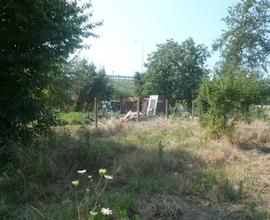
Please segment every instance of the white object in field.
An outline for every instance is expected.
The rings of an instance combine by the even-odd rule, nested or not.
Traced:
[[[127,120],[125,119],[134,120],[138,118],[138,114],[136,110],[136,112],[132,112],[131,109],[125,116],[125,117],[122,119]]]
[[[157,105],[158,99],[158,95],[151,95],[149,98],[148,106],[147,111],[147,115],[150,116],[155,116],[156,112]]]

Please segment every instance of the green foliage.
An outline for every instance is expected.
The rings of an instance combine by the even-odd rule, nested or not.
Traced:
[[[112,96],[113,92],[114,92],[113,85],[111,81],[106,74],[104,69],[97,70],[96,66],[94,64],[90,64],[85,60],[79,60],[75,61],[68,65],[69,69],[66,73],[69,76],[72,83],[71,91],[72,97],[75,103],[75,111],[88,111],[93,108],[94,102],[94,98],[96,97],[98,102],[105,100]]]
[[[88,12],[92,4],[86,3],[80,6],[74,1],[57,0],[45,1],[41,0],[13,1],[3,0],[0,4],[0,18],[1,22],[0,29],[0,63],[1,69],[0,82],[0,167],[3,168],[4,164],[11,159],[12,155],[7,154],[5,149],[8,148],[10,138],[11,139],[24,142],[33,136],[42,133],[47,132],[50,124],[50,113],[47,105],[46,90],[49,84],[51,76],[51,72],[60,63],[64,62],[67,57],[76,50],[85,47],[82,43],[84,37],[95,36],[91,30],[101,23],[93,23],[91,20],[92,13]]]
[[[55,110],[64,112],[71,111],[86,111],[93,110],[94,100],[95,96],[97,99],[99,105],[102,100],[110,99],[115,92],[113,83],[106,74],[103,68],[98,70],[94,64],[90,64],[85,60],[74,60],[70,62],[60,66],[55,70],[58,74],[50,79],[50,83],[46,91],[46,95],[48,100],[48,103],[50,110]]]
[[[144,78],[145,74],[137,72],[136,72],[134,76],[135,93],[136,96],[140,98],[144,97],[143,96],[143,90]]]
[[[240,181],[239,185],[240,186],[236,187],[224,176],[224,174],[222,170],[216,171],[214,170],[210,172],[202,172],[198,177],[196,184],[194,184],[193,189],[195,192],[199,192],[202,196],[204,196],[210,200],[210,202],[232,201],[234,202],[243,198],[243,181]]]
[[[170,110],[170,117],[175,118],[179,117],[177,118],[185,119],[185,120],[190,118],[191,116],[190,111],[191,113],[191,109],[186,108],[184,104],[180,102],[176,102],[174,106]]]
[[[90,124],[94,122],[95,115],[94,112],[59,112],[61,113],[56,113],[55,116],[56,124],[59,125],[92,125]],[[119,119],[124,115],[122,115],[118,112],[103,112],[99,111],[98,114],[98,120],[99,122],[103,122],[111,118]]]
[[[205,65],[206,60],[209,55],[207,48],[203,45],[196,45],[191,37],[180,44],[172,40],[167,40],[166,43],[157,45],[158,50],[149,55],[148,59],[147,70],[145,76],[145,81],[144,83],[146,94],[157,94],[164,98],[167,98],[169,101],[174,102],[181,100],[186,101],[188,107],[191,107],[191,103],[196,94],[200,84],[202,76],[208,73],[207,72]]]
[[[133,82],[129,80],[112,80],[112,82],[114,89],[114,93],[113,97],[117,99],[120,99],[124,97],[134,97],[135,95],[135,87]]]
[[[251,217],[252,215],[252,219],[259,220],[264,220],[269,218],[269,217],[268,213],[264,211],[258,210],[257,205],[255,202],[251,201],[250,201],[246,203],[244,207],[244,210],[250,214]]]
[[[69,65],[65,64],[67,65],[59,65],[55,70],[51,72],[49,80],[49,84],[46,90],[45,91],[48,101],[48,108],[50,111],[55,110],[67,111],[71,109],[74,105],[74,100],[71,98],[73,97],[72,90],[73,83],[72,82],[71,76],[72,75],[68,74],[69,69]]]
[[[233,65],[242,65],[247,66],[253,68],[262,68],[267,72],[267,67],[269,63],[269,56],[270,52],[269,47],[270,41],[269,37],[270,25],[269,13],[270,7],[270,2],[267,0],[241,0],[240,2],[229,8],[229,15],[223,19],[227,27],[223,32],[220,38],[215,42],[214,46],[214,50],[220,49],[224,58],[225,58],[225,62],[230,62],[235,64]]]
[[[249,120],[257,120],[255,119],[263,120],[267,120],[268,118],[268,114],[267,116],[266,109],[264,107],[260,106],[252,106],[250,109],[248,117],[251,119]]]
[[[104,185],[100,184],[95,194],[95,187],[98,183],[99,167],[108,167],[112,172],[114,178],[108,182],[108,186],[99,199],[97,211],[104,207],[108,207],[113,210],[112,218],[140,219],[146,215],[150,215],[154,218],[156,213],[169,218],[172,209],[178,208],[174,204],[181,204],[180,209],[185,208],[185,213],[190,213],[203,211],[208,218],[212,217],[213,212],[219,216],[213,219],[230,214],[232,207],[242,207],[243,197],[245,202],[251,201],[240,216],[245,216],[246,212],[253,216],[263,216],[256,207],[257,201],[245,194],[247,181],[234,181],[233,176],[227,176],[225,172],[230,168],[241,169],[241,160],[234,164],[225,164],[224,160],[227,156],[222,154],[219,147],[212,142],[208,144],[193,136],[191,131],[193,127],[159,123],[154,125],[147,122],[141,127],[135,126],[111,135],[105,134],[97,136],[91,135],[92,130],[86,127],[77,126],[75,131],[70,132],[67,126],[54,128],[57,132],[49,138],[42,139],[36,148],[22,148],[18,160],[20,170],[11,170],[0,177],[0,219],[7,219],[56,219],[76,219],[76,205],[79,205],[81,219],[85,218],[95,203],[98,194]],[[75,180],[80,180],[77,189],[78,203],[76,204],[76,196],[71,184]],[[87,175],[82,171],[78,177],[76,170],[87,169]],[[93,219],[105,219],[100,213]],[[85,134],[89,137],[91,141],[85,141]],[[211,157],[207,161],[207,154]],[[246,178],[251,181],[252,176]],[[220,210],[216,207],[225,207]],[[88,175],[93,175],[89,180]],[[246,163],[245,159],[242,163]]]
[[[88,113],[76,112],[70,112],[68,113],[60,113],[56,115],[56,118],[57,124],[62,125],[68,125],[66,124],[73,125],[78,125],[89,124],[90,122],[89,114]],[[93,114],[90,115],[93,117]]]
[[[216,132],[222,131],[233,128],[236,121],[241,119],[248,120],[249,118],[250,107],[257,104],[262,104],[265,98],[265,81],[259,79],[255,76],[251,74],[248,74],[243,70],[231,68],[225,68],[222,73],[218,74],[211,80],[206,78],[203,82],[200,89],[199,95],[196,102],[197,106],[198,114],[203,125],[207,125]]]

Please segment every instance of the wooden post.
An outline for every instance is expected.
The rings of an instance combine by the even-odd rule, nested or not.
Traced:
[[[140,100],[138,97],[137,106],[137,124],[139,122],[139,118],[140,108]]]
[[[97,113],[98,115],[97,108],[97,99],[95,96],[94,103],[95,117],[95,128],[97,128],[98,121],[98,117]]]
[[[195,106],[195,102],[196,101],[192,100],[192,120],[194,118],[194,114]]]
[[[165,115],[167,119],[168,117],[168,99],[166,99],[165,102]]]

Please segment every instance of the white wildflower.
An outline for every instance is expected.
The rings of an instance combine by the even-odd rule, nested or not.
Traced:
[[[72,184],[75,188],[76,187],[79,185],[79,181],[77,180],[73,181],[72,180]]]
[[[113,180],[113,176],[109,175],[108,175],[103,176],[107,179],[111,180],[112,178]]]
[[[85,168],[84,170],[78,170],[77,173],[82,174],[86,173],[86,172]]]
[[[88,213],[93,216],[97,215],[98,213],[99,212],[91,211]]]
[[[112,215],[112,210],[108,208],[102,208],[101,211],[102,214],[105,215]]]

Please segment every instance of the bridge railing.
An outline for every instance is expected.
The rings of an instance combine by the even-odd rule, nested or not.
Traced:
[[[133,81],[134,79],[134,77],[133,76],[129,76],[115,75],[109,75],[107,76],[114,80],[129,80]]]

